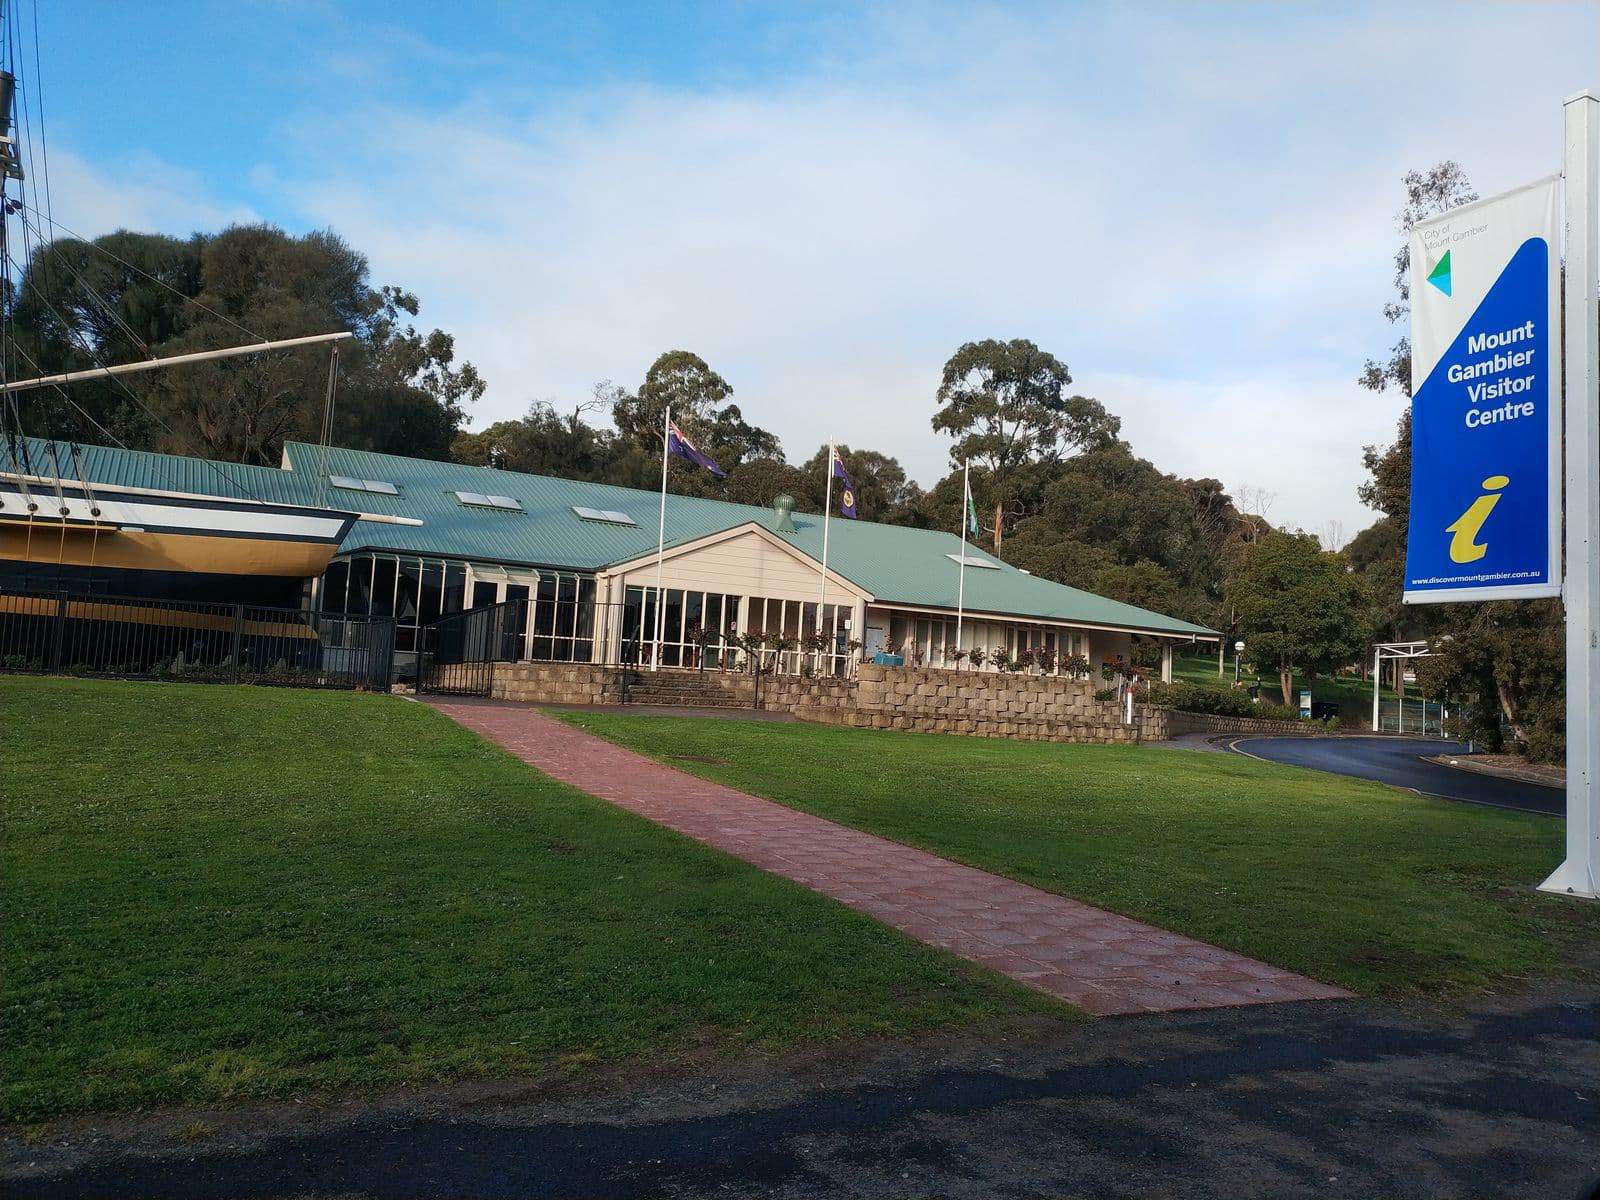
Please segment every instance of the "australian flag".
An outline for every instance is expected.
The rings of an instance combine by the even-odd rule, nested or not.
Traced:
[[[667,448],[669,453],[676,455],[710,471],[719,478],[725,478],[727,473],[713,460],[705,454],[688,438],[679,429],[675,422],[669,422],[669,427]]]
[[[856,495],[852,482],[843,462],[841,453],[835,445],[832,450],[832,462],[831,466],[832,476],[840,481],[840,512],[843,517],[851,519],[857,518]]]

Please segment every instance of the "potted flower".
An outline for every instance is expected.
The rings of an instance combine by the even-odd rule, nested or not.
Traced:
[[[1059,668],[1062,674],[1076,680],[1085,680],[1091,677],[1091,665],[1087,657],[1081,654],[1071,654],[1060,657]]]
[[[831,640],[828,635],[816,630],[811,630],[800,636],[800,647],[804,654],[802,661],[802,673],[810,678],[821,665],[823,654],[829,649]]]
[[[760,630],[748,630],[744,635],[735,639],[739,649],[744,650],[746,669],[754,673],[759,673],[761,666],[761,653],[768,641],[764,632]]]
[[[1024,647],[1017,655],[1014,661],[1013,669],[1017,671],[1031,673],[1037,659],[1036,651],[1031,647]]]
[[[1055,652],[1047,647],[1039,647],[1033,651],[1033,661],[1040,674],[1045,675],[1052,674],[1056,668],[1057,662]]]
[[[798,638],[794,636],[781,633],[769,636],[768,643],[775,652],[773,664],[773,670],[777,672],[783,672],[783,656],[795,650],[799,643]]]
[[[986,652],[981,648],[975,647],[967,652],[968,661],[975,670],[981,670],[987,658]]]

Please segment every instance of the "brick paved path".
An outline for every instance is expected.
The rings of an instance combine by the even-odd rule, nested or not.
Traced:
[[[427,703],[553,777],[844,903],[912,936],[1009,976],[1097,1015],[1119,1014],[1347,997],[1349,993],[1230,952],[683,773],[521,705],[433,697]]]

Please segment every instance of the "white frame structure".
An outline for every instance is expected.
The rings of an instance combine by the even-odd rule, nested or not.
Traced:
[[[1410,641],[1408,642],[1382,643],[1374,645],[1372,714],[1371,727],[1373,733],[1380,733],[1380,694],[1382,679],[1382,667],[1385,662],[1409,661],[1431,655],[1428,641]],[[1403,733],[1403,689],[1397,689],[1402,704],[1400,728]]]

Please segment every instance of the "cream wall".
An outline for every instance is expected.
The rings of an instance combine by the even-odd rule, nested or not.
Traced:
[[[817,566],[790,553],[750,530],[724,540],[666,558],[661,575],[663,586],[746,596],[760,596],[816,602],[820,590]],[[655,564],[650,562],[613,577],[613,585],[654,587],[656,580]],[[863,592],[844,588],[836,579],[828,580],[827,603],[851,605],[863,598]]]
[[[797,601],[813,604],[818,600],[819,578],[816,563],[753,530],[745,530],[723,539],[668,555],[662,566],[661,581],[665,588]],[[826,602],[854,609],[851,629],[864,638],[867,630],[882,626],[885,636],[902,623],[897,618],[935,617],[930,613],[921,614],[867,605],[867,594],[832,577],[828,582]],[[1056,627],[1074,634],[1096,673],[1104,660],[1131,656],[1133,639],[1127,633],[1072,627]],[[656,581],[655,561],[642,559],[628,569],[600,576],[600,599],[616,604],[622,601],[628,586],[654,588]],[[962,643],[969,648],[979,643],[989,649],[1004,645],[1009,625],[1032,625],[1026,621],[999,621],[970,617],[964,625]],[[953,622],[954,614],[944,614],[944,621]],[[742,604],[740,630],[745,628]]]

